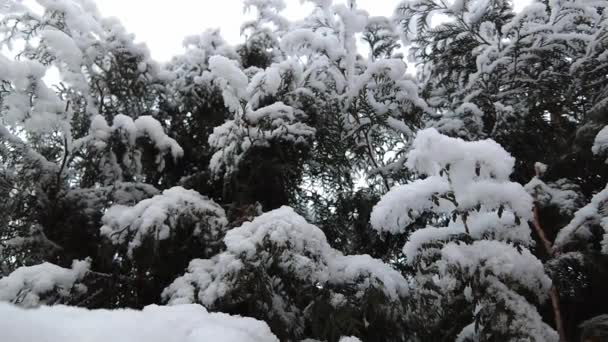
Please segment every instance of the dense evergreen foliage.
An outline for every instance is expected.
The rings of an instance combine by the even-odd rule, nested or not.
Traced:
[[[315,7],[302,21],[292,22],[282,16],[283,0],[244,0],[244,6],[257,14],[241,26],[244,42],[232,47],[215,29],[184,38],[185,52],[162,64],[152,59],[145,45],[137,44],[116,19],[102,17],[91,0],[37,0],[36,6],[17,0],[0,1],[0,242],[0,300],[25,307],[64,304],[92,309],[158,309],[149,305],[200,304],[210,311],[251,317],[264,322],[281,341],[445,341],[564,341],[608,339],[605,315],[608,309],[608,28],[608,0],[538,0],[516,13],[511,0],[403,0],[392,17],[372,17],[352,0],[335,5],[332,0],[309,0]]]

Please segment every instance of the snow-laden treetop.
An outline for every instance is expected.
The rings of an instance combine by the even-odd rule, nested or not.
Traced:
[[[447,215],[454,213],[465,213],[473,210],[498,211],[498,216],[502,216],[505,209],[511,213],[514,222],[526,221],[532,217],[532,199],[521,185],[509,181],[509,176],[513,170],[515,159],[497,143],[491,140],[468,142],[458,138],[452,138],[441,134],[432,127],[418,132],[407,157],[406,166],[426,178],[393,188],[375,207],[371,217],[372,226],[377,230],[398,233],[402,232],[425,211],[433,211]]]

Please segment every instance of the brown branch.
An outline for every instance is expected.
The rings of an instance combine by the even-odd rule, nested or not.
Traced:
[[[538,206],[538,202],[536,196],[534,198],[533,216],[533,220],[532,222],[535,229],[547,252],[550,257],[554,255],[554,252],[552,244],[547,238],[543,228],[540,223],[540,219]],[[540,178],[541,172],[539,168],[535,166],[535,173],[537,178]]]
[[[549,256],[553,256],[554,253],[552,243],[548,240],[544,231],[540,223],[538,206],[535,202],[533,209],[533,226]]]
[[[555,322],[557,331],[560,338],[560,342],[567,342],[564,325],[563,324],[563,320],[561,314],[560,306],[559,301],[559,294],[554,285],[550,291],[550,297],[553,309]]]
[[[564,327],[560,308],[559,299],[559,293],[554,285],[550,290],[549,294],[554,314],[554,318],[557,331],[559,336],[560,342],[566,342],[567,340]],[[533,211],[533,225],[549,256],[551,258],[554,254],[552,243],[548,240],[544,231],[540,223],[538,205],[535,197],[535,201]],[[536,177],[540,177],[540,170],[537,168],[535,168]]]

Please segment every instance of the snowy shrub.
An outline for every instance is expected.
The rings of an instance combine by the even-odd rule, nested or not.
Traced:
[[[402,314],[401,301],[408,294],[408,283],[399,273],[381,262],[366,255],[356,255],[346,256],[330,247],[323,232],[287,207],[283,207],[265,214],[228,232],[224,240],[227,250],[210,259],[196,259],[191,262],[185,275],[176,279],[163,293],[163,297],[171,304],[200,303],[210,309],[231,312],[235,310],[268,322],[273,332],[282,339],[311,337],[334,340],[343,335],[352,334],[373,337],[375,329],[383,327],[395,329],[394,341],[402,338]],[[324,317],[336,315],[342,317],[341,321],[328,324]]]
[[[145,240],[151,240],[157,243],[164,240],[173,239],[177,236],[183,235],[188,239],[200,239],[211,244],[215,241],[219,240],[225,229],[227,223],[224,211],[219,205],[194,191],[178,187],[166,190],[161,194],[141,201],[133,206],[115,205],[107,210],[102,219],[101,235],[110,239],[113,244],[126,246],[127,255],[132,256],[135,249],[142,247]]]
[[[73,302],[73,299],[83,295],[87,292],[87,287],[81,282],[89,270],[90,266],[90,260],[74,261],[71,269],[66,269],[50,263],[45,263],[33,266],[25,266],[19,268],[6,277],[0,279],[0,302],[10,302],[27,308],[34,307],[44,304],[50,305],[65,302]]]
[[[162,289],[176,277],[192,258],[209,257],[221,251],[221,240],[227,228],[227,220],[223,208],[211,200],[192,190],[187,190],[181,187],[173,187],[157,195],[130,205],[113,205],[106,210],[101,220],[103,224],[100,230],[101,236],[106,238],[112,246],[108,248],[114,252],[114,267],[124,267],[133,269],[128,278],[140,278],[144,281],[145,293],[155,299]]]

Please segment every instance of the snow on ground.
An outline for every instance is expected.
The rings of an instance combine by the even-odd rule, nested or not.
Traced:
[[[162,306],[150,305],[140,311],[128,309],[110,310],[90,310],[59,305],[34,309],[25,309],[6,303],[0,303],[0,340],[14,342],[130,342],[138,341],[153,342],[177,341],[182,342],[240,342],[244,341],[257,342],[279,342],[265,323],[254,319],[218,313],[209,313],[201,306],[195,305]]]

